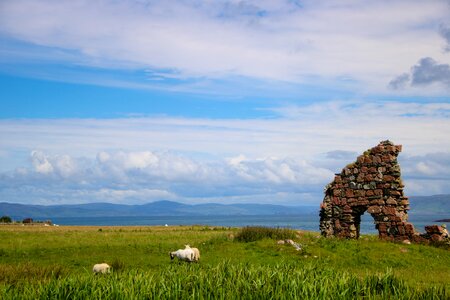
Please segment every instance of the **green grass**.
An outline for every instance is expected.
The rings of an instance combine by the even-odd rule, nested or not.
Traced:
[[[0,231],[0,299],[7,299],[157,299],[213,298],[278,299],[352,299],[356,298],[373,299],[450,299],[450,250],[421,245],[405,245],[380,241],[374,236],[364,236],[358,241],[320,238],[318,233],[298,233],[294,240],[303,246],[302,251],[297,251],[290,245],[277,245],[276,239],[266,238],[249,242],[238,242],[237,237],[243,232],[236,229],[198,226],[174,227],[101,227],[72,227],[1,226]],[[186,243],[201,250],[201,262],[189,264],[170,260],[168,252],[184,247]],[[94,276],[91,271],[93,264],[107,261],[113,268],[112,275]]]

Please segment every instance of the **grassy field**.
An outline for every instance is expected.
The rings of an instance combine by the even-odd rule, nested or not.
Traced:
[[[11,299],[181,299],[185,298],[202,299],[220,298],[225,299],[241,298],[248,299],[356,299],[409,299],[413,298],[450,299],[450,250],[422,245],[406,245],[379,241],[376,236],[364,236],[357,241],[318,238],[318,233],[299,232],[294,240],[303,246],[303,251],[297,251],[290,245],[278,245],[275,239],[264,239],[252,242],[240,242],[236,239],[239,229],[201,226],[151,227],[83,227],[67,226],[55,227],[33,226],[0,226],[0,299]],[[170,260],[168,252],[184,247],[186,243],[201,250],[201,263],[182,263]],[[94,276],[91,271],[93,264],[106,262],[114,267],[111,275]]]

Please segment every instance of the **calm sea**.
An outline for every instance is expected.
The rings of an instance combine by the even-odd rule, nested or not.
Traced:
[[[262,215],[244,216],[240,215],[228,216],[212,216],[166,216],[144,217],[98,217],[80,218],[76,217],[64,218],[52,218],[53,223],[61,225],[81,225],[104,226],[129,226],[166,225],[170,226],[189,225],[203,225],[232,227],[255,226],[280,227],[289,227],[289,228],[315,231],[319,231],[319,215]],[[424,233],[424,225],[436,224],[435,220],[450,217],[447,215],[421,215],[409,214],[409,221],[413,223],[416,229]],[[367,234],[378,233],[374,227],[373,218],[369,215],[363,215],[361,225],[361,233]]]

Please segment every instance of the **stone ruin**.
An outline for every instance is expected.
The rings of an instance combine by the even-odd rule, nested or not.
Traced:
[[[320,217],[320,226],[321,234],[326,237],[334,236],[344,238],[355,239],[359,238],[361,217],[366,211],[373,217],[375,226],[379,233],[379,238],[394,241],[410,241],[418,243],[427,243],[431,241],[439,242],[448,239],[445,228],[435,225],[425,227],[426,233],[422,234],[415,231],[413,224],[408,222],[409,199],[403,193],[404,186],[402,182],[400,167],[397,161],[397,156],[402,149],[402,145],[395,145],[389,141],[383,141],[378,145],[368,150],[358,157],[356,161],[346,166],[341,173],[335,175],[334,180],[325,187],[325,197],[321,204]]]

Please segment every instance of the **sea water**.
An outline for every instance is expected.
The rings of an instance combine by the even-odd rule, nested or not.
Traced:
[[[111,226],[145,226],[166,225],[170,226],[193,225],[218,226],[229,227],[259,226],[274,227],[284,227],[288,228],[312,231],[319,231],[319,215],[308,214],[306,215],[232,215],[220,216],[216,215],[200,216],[155,216],[133,217],[80,217],[52,218],[53,223],[60,225],[72,225]],[[436,220],[450,217],[441,215],[427,215],[409,214],[409,222],[413,223],[417,231],[424,232],[424,225],[438,224]],[[377,232],[372,218],[369,214],[362,215],[360,230],[361,234],[376,234]]]

